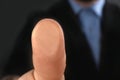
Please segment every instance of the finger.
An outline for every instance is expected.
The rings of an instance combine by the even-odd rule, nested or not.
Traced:
[[[66,58],[65,54],[64,37],[63,32],[60,25],[54,20],[50,19],[44,19],[37,23],[37,24],[34,29],[32,33],[32,41],[33,57],[33,63],[35,70],[34,68],[35,72],[34,70],[34,75],[36,79],[36,80],[40,80],[40,78],[43,78],[45,80],[57,80],[61,78],[63,76],[65,68],[66,60],[65,62]]]
[[[40,21],[39,21],[35,27],[32,33],[32,41],[33,57],[33,64],[35,69],[27,73],[20,78],[18,79],[21,80],[64,80],[64,72],[66,63],[65,59],[66,60],[65,50],[64,41],[64,37],[63,32],[60,25],[55,21],[51,19],[44,19]]]

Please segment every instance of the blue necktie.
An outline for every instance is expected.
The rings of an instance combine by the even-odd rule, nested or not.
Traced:
[[[86,9],[82,9],[80,12],[79,18],[82,23],[82,30],[85,35],[88,42],[92,51],[94,60],[96,64],[97,68],[99,66],[100,56],[100,17],[96,15],[93,9],[91,8],[84,8]]]

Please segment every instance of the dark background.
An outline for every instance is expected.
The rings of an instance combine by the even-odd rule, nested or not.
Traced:
[[[27,18],[28,15],[32,12],[36,10],[48,10],[50,7],[51,6],[56,3],[60,1],[61,0],[0,0],[0,69],[2,69],[2,65],[3,67],[6,63],[8,59],[8,58],[10,55],[11,50],[13,49],[14,43],[17,37],[21,30],[24,26],[26,22]],[[120,6],[120,0],[107,0],[110,1],[112,3],[117,5]]]

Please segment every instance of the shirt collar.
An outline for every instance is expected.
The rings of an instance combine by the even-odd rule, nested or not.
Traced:
[[[104,4],[105,4],[105,0],[98,0],[91,6],[94,11],[95,11],[96,15],[98,15],[100,18],[102,16],[102,12]],[[69,0],[69,2],[72,8],[75,13],[76,14],[80,13],[78,12],[84,7],[82,6],[76,2],[74,1],[76,0]]]

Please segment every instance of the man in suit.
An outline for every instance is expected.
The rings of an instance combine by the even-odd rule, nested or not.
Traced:
[[[84,80],[88,79],[97,80],[109,80],[120,79],[120,73],[119,75],[120,69],[120,57],[119,59],[120,53],[119,47],[120,43],[120,17],[120,9],[116,6],[111,4],[104,0],[65,0],[59,4],[56,5],[58,6],[54,6],[46,13],[48,14],[38,15],[42,12],[35,14],[32,19],[34,21],[31,23],[36,23],[39,19],[47,17],[52,18],[56,20],[61,24],[64,34],[65,38],[66,56],[66,62],[65,79],[68,80],[79,80],[84,79]],[[26,29],[27,30],[30,25],[28,25]],[[31,28],[31,32],[32,30],[34,28]]]

